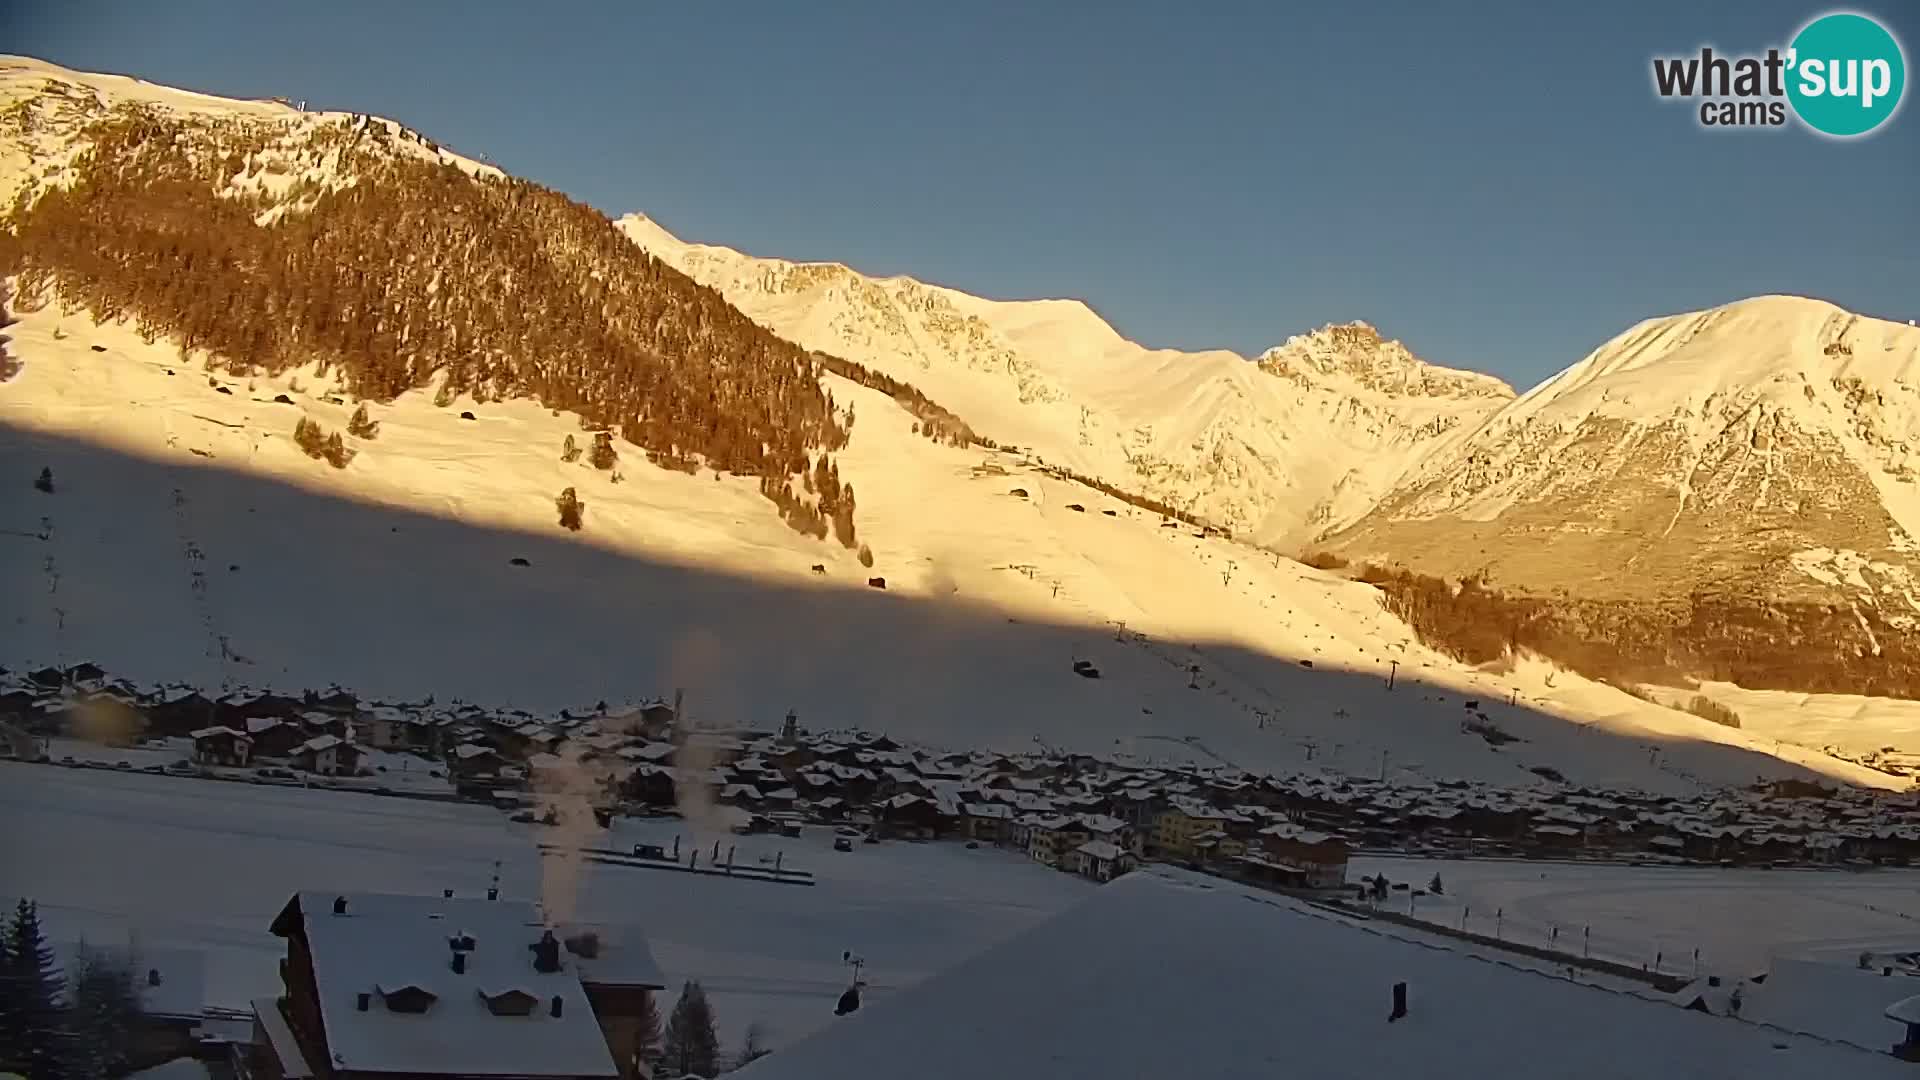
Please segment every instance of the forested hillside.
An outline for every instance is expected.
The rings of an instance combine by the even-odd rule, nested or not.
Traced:
[[[304,130],[290,146],[286,127],[241,120],[187,121],[141,105],[122,105],[89,125],[83,151],[60,182],[19,198],[0,237],[0,272],[18,273],[23,305],[58,300],[106,320],[128,318],[148,340],[171,340],[231,372],[278,372],[312,363],[337,373],[353,395],[386,401],[407,390],[437,385],[443,403],[463,393],[481,401],[524,395],[621,435],[663,466],[763,476],[770,491],[784,490],[786,477],[820,470],[823,456],[844,446],[850,419],[819,386],[817,360],[749,320],[717,295],[632,245],[597,210],[530,182],[479,175],[414,155],[389,152],[347,120]],[[32,115],[15,110],[5,122],[31,125]]]

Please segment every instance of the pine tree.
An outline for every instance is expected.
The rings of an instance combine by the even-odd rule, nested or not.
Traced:
[[[766,1045],[766,1030],[763,1024],[757,1021],[750,1024],[744,1033],[742,1045],[736,1056],[734,1067],[741,1068],[760,1058],[772,1053]]]
[[[565,463],[573,463],[580,458],[581,452],[573,435],[569,433],[564,440],[561,460]]]
[[[718,1074],[719,1046],[712,1009],[698,981],[687,981],[666,1025],[664,1040],[663,1064],[671,1075],[695,1075],[711,1078]]]
[[[50,467],[43,467],[34,483],[34,487],[41,492],[50,494],[54,492],[54,486],[53,475]]]
[[[122,1072],[130,1059],[134,1034],[140,1011],[140,997],[135,985],[132,955],[90,949],[82,942],[69,975],[72,1003],[68,1013],[72,1039],[67,1073],[70,1080],[100,1080]]]
[[[1436,873],[1429,884],[1429,892],[1435,895],[1444,895],[1444,889],[1442,880],[1440,875]]]
[[[634,1040],[634,1050],[639,1060],[652,1066],[658,1059],[662,1050],[662,1024],[657,1003],[652,992],[644,992],[640,1010],[636,1019],[636,1030]]]
[[[611,469],[618,463],[618,454],[612,442],[612,435],[607,432],[599,432],[595,434],[590,461],[595,468],[603,471]]]
[[[11,935],[5,926],[0,926],[0,1069],[16,1068],[22,1065],[14,1057],[25,1042],[24,1018],[19,1005],[14,970]]]
[[[585,507],[578,497],[574,487],[566,487],[556,500],[560,524],[571,531],[578,531],[582,528]]]
[[[859,546],[857,556],[858,560],[863,567],[870,568],[874,565],[874,558],[869,546],[863,543]]]
[[[371,440],[376,438],[379,430],[379,422],[371,419],[364,402],[356,410],[350,419],[347,430],[350,435],[365,440]]]
[[[62,982],[52,951],[44,939],[34,902],[20,898],[9,930],[7,990],[11,1023],[15,1024],[19,1036],[8,1040],[18,1064],[33,1080],[64,1080],[64,1061],[67,1042],[61,996]]]
[[[294,432],[294,442],[307,456],[319,459],[326,454],[326,433],[318,423],[303,416],[297,423]]]
[[[322,457],[336,469],[344,469],[353,458],[354,452],[347,448],[339,432],[334,432],[328,436],[325,442]]]

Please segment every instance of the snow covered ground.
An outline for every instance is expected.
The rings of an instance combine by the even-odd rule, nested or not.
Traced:
[[[1857,1019],[1874,1051],[1699,1012],[1512,964],[1487,950],[1350,917],[1200,876],[1156,868],[1125,876],[1035,929],[748,1067],[743,1075],[759,1080],[836,1080],[848,1077],[911,1075],[924,1080],[989,1076],[1020,1080],[1101,1080],[1121,1076],[1305,1076],[1335,1080],[1412,1076],[1449,1080],[1539,1076],[1576,1080],[1658,1077],[1668,1080],[1802,1080],[1809,1077],[1903,1077],[1914,1068],[1885,1053],[1902,1031],[1868,1001]]]
[[[533,845],[554,838],[553,829],[509,824],[501,813],[477,805],[0,762],[0,894],[36,897],[50,937],[116,943],[127,940],[204,949],[209,1003],[244,1007],[248,998],[278,992],[277,961],[285,946],[266,931],[273,916],[299,888],[482,895],[498,865],[503,891],[509,897],[574,896],[579,920],[638,924],[669,980],[697,978],[709,989],[729,1045],[755,1020],[781,1045],[827,1022],[850,977],[841,953],[860,954],[876,1001],[1011,935],[1085,896],[1091,885],[1009,853],[950,844],[859,844],[852,853],[833,852],[830,833],[813,829],[800,839],[718,836],[669,820],[617,822],[612,842],[597,832],[591,842],[619,848],[639,841],[736,844],[739,864],[781,850],[785,865],[814,873],[815,887],[733,880],[658,869],[543,863]],[[577,865],[581,880],[555,880]]]
[[[1699,973],[1741,978],[1766,971],[1773,956],[1834,959],[1850,964],[1861,950],[1892,952],[1920,949],[1920,871],[1884,870],[1870,872],[1643,867],[1492,860],[1469,861],[1367,856],[1351,861],[1348,880],[1380,874],[1412,888],[1395,892],[1381,906],[1444,925],[1490,935],[1498,931],[1504,939],[1578,952],[1589,944],[1593,956],[1650,968],[1659,957],[1662,972],[1686,976],[1695,973],[1693,950],[1700,950]],[[1426,889],[1437,873],[1445,895],[1410,897],[1412,889]]]
[[[1018,456],[936,446],[911,434],[913,419],[882,395],[833,379],[834,396],[859,414],[839,468],[858,487],[860,534],[877,556],[869,572],[847,550],[790,532],[748,479],[662,472],[628,449],[622,479],[558,458],[576,422],[523,401],[435,408],[426,392],[371,409],[382,428],[344,471],[304,457],[289,436],[303,414],[339,430],[349,414],[309,372],[280,379],[215,377],[132,330],[46,309],[8,329],[22,372],[0,387],[0,454],[55,472],[55,495],[30,491],[0,503],[0,587],[29,601],[0,624],[0,664],[93,661],[134,680],[302,689],[339,683],[374,698],[452,697],[537,710],[685,692],[697,722],[771,726],[792,707],[809,728],[865,727],[941,747],[1031,749],[1036,740],[1061,748],[1270,769],[1413,774],[1529,785],[1543,765],[1585,784],[1678,792],[1812,770],[1856,782],[1903,787],[1905,782],[1791,746],[1717,725],[1533,663],[1502,673],[1469,669],[1420,646],[1372,589],[1239,544],[1198,536],[1080,486],[1043,475]],[[1523,741],[1497,748],[1459,727],[1467,699]],[[588,508],[583,534],[558,529],[552,497],[573,485]],[[1100,680],[1074,675],[1076,659],[1095,662]],[[885,593],[864,587],[870,573],[886,577]]]

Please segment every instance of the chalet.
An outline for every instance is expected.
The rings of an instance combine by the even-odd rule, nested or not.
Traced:
[[[604,713],[593,718],[593,723],[604,733],[655,739],[664,738],[673,729],[676,713],[674,706],[657,700]]]
[[[1096,881],[1106,882],[1131,870],[1137,864],[1133,853],[1109,842],[1095,840],[1080,845],[1067,854],[1066,868],[1077,874]]]
[[[166,693],[147,707],[148,730],[152,735],[171,736],[185,735],[198,728],[212,726],[216,711],[215,703],[197,691],[183,688]]]
[[[254,757],[287,758],[309,737],[299,725],[270,717],[258,717],[246,721],[249,736],[253,742],[253,753]]]
[[[248,1069],[257,1076],[338,1080],[415,1077],[595,1080],[639,1076],[635,1039],[652,994],[664,985],[642,935],[632,928],[545,926],[531,903],[516,901],[305,892],[294,896],[271,924],[272,932],[288,943],[281,965],[282,995],[254,1001],[256,1039]]]
[[[343,717],[351,720],[360,713],[358,697],[335,686],[324,693],[310,690],[303,693],[302,704],[306,709]]]
[[[1194,835],[1189,842],[1189,860],[1201,863],[1229,862],[1247,853],[1248,845],[1244,840],[1220,829],[1211,829]]]
[[[960,816],[962,833],[969,839],[999,844],[1010,840],[1010,827],[1015,815],[1012,807],[1002,803],[973,803],[962,803]]]
[[[950,820],[934,801],[911,794],[900,794],[879,805],[879,828],[886,834],[898,837],[928,839],[937,838],[950,825]]]
[[[301,744],[289,756],[294,767],[318,775],[352,775],[357,769],[360,753],[357,746],[335,735],[328,734],[314,737]]]
[[[620,790],[623,797],[651,807],[670,807],[676,805],[677,791],[673,770],[665,766],[646,764],[636,767],[621,784]]]
[[[359,715],[355,725],[356,732],[361,742],[377,749],[399,749],[412,745],[408,737],[409,714],[394,706],[378,705]]]
[[[463,742],[453,748],[449,755],[449,770],[455,777],[467,777],[496,774],[502,763],[502,758],[493,748],[477,742]]]
[[[1345,884],[1350,849],[1345,840],[1331,834],[1306,829],[1290,824],[1276,824],[1260,831],[1258,853],[1268,862],[1301,871],[1302,877],[1299,883],[1310,888],[1339,888]]]
[[[252,758],[252,740],[247,734],[225,726],[214,726],[195,730],[190,734],[194,745],[193,758],[204,765],[246,766]]]
[[[238,728],[244,726],[246,720],[258,717],[272,717],[288,720],[297,720],[304,709],[304,703],[297,699],[271,693],[259,694],[237,693],[224,696],[215,703],[215,715],[219,723]]]

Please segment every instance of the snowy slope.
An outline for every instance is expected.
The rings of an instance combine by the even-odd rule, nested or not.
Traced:
[[[346,112],[308,111],[283,101],[237,100],[167,87],[126,76],[78,72],[30,57],[0,54],[0,205],[10,205],[24,191],[71,182],[73,161],[88,149],[85,126],[115,106],[134,105],[216,124],[257,126],[272,133],[232,177],[230,189],[287,193],[303,181],[330,187],[352,182],[339,167],[342,156],[354,147],[377,147],[383,152],[409,155],[456,166],[471,175],[503,176],[499,169],[460,155],[394,121]],[[314,134],[331,128],[345,133],[322,152],[312,152]]]
[[[744,1069],[751,1080],[813,1080],[910,1075],[932,1080],[993,1076],[1019,1080],[1088,1080],[1118,1076],[1308,1076],[1339,1080],[1408,1075],[1453,1080],[1541,1075],[1577,1080],[1654,1076],[1686,1080],[1906,1077],[1912,1067],[1887,1055],[1703,1014],[1519,967],[1444,939],[1428,939],[1198,875],[1155,868],[1125,876],[1037,928]],[[1388,1022],[1396,983],[1406,986],[1407,1013]],[[1159,993],[1143,1001],[1141,980],[1152,980]],[[1122,1018],[1136,1016],[1148,1026],[1131,1030]]]
[[[1671,789],[1793,771],[1756,750],[1881,785],[1895,781],[1524,663],[1506,675],[1469,670],[1417,645],[1370,588],[1183,528],[1037,470],[1027,454],[963,451],[912,437],[913,419],[886,397],[833,378],[829,387],[860,416],[839,467],[858,486],[860,535],[878,557],[870,572],[842,548],[797,537],[745,479],[655,471],[629,448],[623,481],[558,456],[578,420],[520,402],[436,409],[425,392],[374,409],[383,431],[341,472],[299,455],[288,436],[300,415],[339,430],[348,412],[313,375],[212,386],[198,364],[131,331],[49,309],[8,330],[22,373],[0,386],[0,440],[10,459],[54,468],[60,494],[9,500],[0,529],[0,571],[14,596],[36,597],[0,629],[0,663],[92,659],[132,678],[300,688],[340,682],[380,696],[450,695],[541,708],[686,690],[708,721],[768,723],[794,706],[816,727],[858,724],[944,745],[1030,747],[1035,739],[1077,748],[1275,768],[1412,771],[1529,784],[1546,764],[1577,780]],[[1258,359],[1141,350],[1073,301],[995,303],[901,278],[875,283],[842,267],[795,265],[680,244],[641,218],[622,227],[779,330],[897,375],[999,439],[1092,474],[1141,478],[1143,488],[1280,536],[1357,516],[1402,475],[1511,399],[1497,380],[1429,367],[1362,325],[1334,327],[1292,340]],[[232,184],[352,183],[325,155],[343,142],[484,169],[384,120],[217,99],[10,58],[0,62],[0,142],[10,183],[57,183],[102,103],[132,100],[218,122],[254,117],[279,129]],[[1498,750],[1460,728],[1462,698],[1478,700],[1522,742]],[[587,531],[575,538],[556,529],[553,496],[570,485],[587,504]],[[1102,680],[1073,676],[1074,659],[1097,662]],[[339,129],[322,140],[295,138],[315,124]],[[1402,689],[1382,689],[1395,663]]]
[[[1299,544],[1326,527],[1348,523],[1371,506],[1405,470],[1444,444],[1450,433],[1489,414],[1512,397],[1512,390],[1490,376],[1433,367],[1363,324],[1330,327],[1291,339],[1251,361],[1231,353],[1151,350],[1125,339],[1083,303],[1071,300],[993,301],[905,277],[873,279],[842,265],[756,258],[727,248],[685,243],[642,214],[629,214],[617,223],[641,247],[719,292],[748,315],[801,345],[846,357],[913,385],[999,443],[1028,448],[1047,461],[1168,502],[1268,544]]]
[[[337,431],[348,414],[310,373],[243,383],[180,364],[176,348],[48,309],[9,328],[21,373],[0,386],[0,452],[19,465],[0,534],[0,583],[26,602],[0,629],[7,665],[89,658],[133,679],[301,688],[338,682],[381,697],[438,695],[541,709],[687,690],[693,715],[704,722],[771,725],[792,706],[814,727],[863,726],[941,745],[1031,748],[1035,740],[1082,750],[1270,768],[1381,769],[1531,784],[1530,765],[1550,764],[1575,780],[1670,790],[1796,771],[1751,753],[1774,744],[1531,664],[1503,676],[1466,669],[1419,646],[1369,587],[1179,527],[999,454],[934,445],[911,434],[912,418],[884,396],[835,379],[831,389],[860,416],[839,468],[859,485],[861,537],[876,555],[870,572],[842,548],[790,532],[747,479],[670,473],[629,458],[614,475],[560,460],[560,444],[578,423],[525,402],[435,407],[426,391],[372,409],[382,429],[342,471],[301,455],[289,435],[303,414]],[[1462,698],[1481,699],[1496,722],[1527,741],[1498,749],[1459,728]],[[586,530],[576,537],[558,528],[552,497],[569,485],[586,505]],[[1868,783],[1894,780],[1787,747],[1788,757]],[[27,482],[42,464],[55,472],[56,494],[34,493]],[[1097,681],[1074,676],[1070,662],[1085,657],[1103,670]],[[1399,689],[1384,691],[1389,660],[1399,662]],[[887,578],[885,593],[864,587],[869,574]]]

